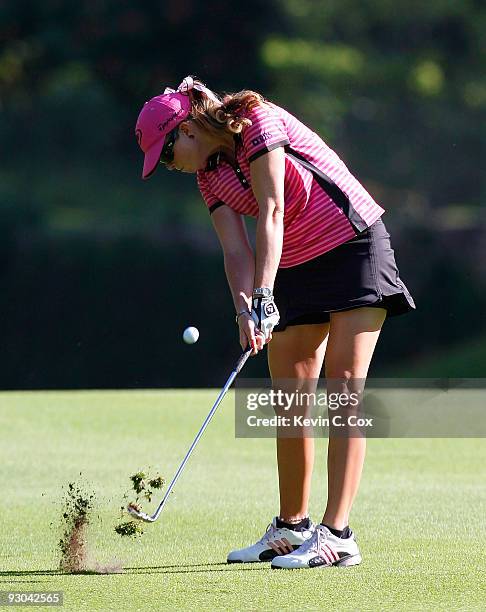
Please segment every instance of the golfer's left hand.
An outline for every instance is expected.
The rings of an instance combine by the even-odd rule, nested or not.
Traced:
[[[272,330],[278,323],[280,319],[280,315],[274,300],[274,296],[268,297],[254,297],[252,303],[252,317],[258,328],[263,334],[266,345],[272,338]]]

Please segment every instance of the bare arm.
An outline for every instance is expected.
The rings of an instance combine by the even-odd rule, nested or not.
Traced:
[[[254,283],[254,287],[273,287],[282,252],[283,236],[284,192],[285,160],[285,151],[280,147],[259,157],[251,163],[251,174],[252,188],[259,205],[259,214],[256,232],[256,265]]]
[[[258,158],[251,163],[252,190],[259,204],[259,214],[257,224],[257,233],[256,263],[248,238],[243,218],[229,207],[221,206],[215,210],[212,216],[213,223],[223,248],[226,274],[231,290],[236,311],[251,310],[252,306],[251,300],[254,287],[268,287],[273,289],[275,278],[282,253],[283,237],[285,156],[283,148],[278,148]],[[239,319],[240,333],[240,342],[243,348],[248,340],[260,350],[265,342],[265,334],[255,328],[255,323],[251,317],[244,315]],[[271,339],[271,332],[267,337],[267,341]]]
[[[212,213],[212,222],[223,249],[225,270],[229,286],[232,294],[236,312],[251,311],[251,301],[254,282],[255,264],[253,251],[249,242],[243,217],[227,206],[221,206]],[[241,315],[238,320],[240,336],[240,344],[244,350],[249,341],[253,347],[262,348],[264,343],[261,332],[255,328],[255,324],[250,315]]]
[[[248,237],[243,217],[227,206],[220,206],[211,216],[213,224],[223,249],[225,270],[229,286],[232,294],[236,312],[251,308],[251,300],[254,276],[254,255]]]

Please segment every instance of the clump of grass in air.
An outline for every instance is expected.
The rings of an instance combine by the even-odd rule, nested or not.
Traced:
[[[127,500],[129,495],[133,495],[132,490],[135,494],[135,500],[121,506],[121,517],[123,518],[126,511],[131,508],[141,512],[141,501],[151,502],[155,491],[160,489],[165,485],[165,480],[157,473],[152,476],[148,475],[145,471],[139,471],[130,477],[132,491],[125,494],[124,499]],[[114,531],[123,537],[130,537],[134,538],[143,534],[143,523],[137,520],[121,521],[116,527]]]

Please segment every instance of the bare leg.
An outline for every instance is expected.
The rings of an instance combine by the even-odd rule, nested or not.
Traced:
[[[331,317],[329,337],[325,360],[325,373],[327,379],[347,379],[352,383],[352,379],[360,379],[361,388],[367,375],[371,360],[386,314],[384,309],[366,307],[337,313],[332,313]],[[328,500],[322,523],[334,528],[342,529],[349,524],[349,514],[360,483],[366,447],[366,437],[330,437],[328,451]]]
[[[294,379],[299,389],[309,392],[314,392],[322,367],[326,346],[329,324],[289,326],[284,332],[275,333],[268,347],[268,355],[269,367],[272,380],[283,379]],[[309,437],[287,438],[280,436],[277,431],[277,455],[280,497],[280,517],[289,522],[308,516],[308,506],[314,458],[314,439]]]

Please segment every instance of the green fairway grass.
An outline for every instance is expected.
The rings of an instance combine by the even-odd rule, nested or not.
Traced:
[[[285,610],[484,610],[486,599],[486,440],[407,439],[370,441],[364,476],[351,521],[364,557],[361,567],[273,572],[267,564],[225,565],[228,550],[255,542],[278,510],[274,440],[234,439],[234,398],[227,396],[198,446],[158,522],[146,526],[144,536],[134,541],[121,538],[113,530],[130,474],[150,466],[170,481],[217,395],[217,390],[171,391],[0,393],[0,449],[1,481],[0,590],[63,590],[65,610]],[[96,506],[89,532],[91,550],[98,564],[119,559],[126,571],[119,575],[62,575],[58,570],[57,546],[63,485],[80,477],[96,492]],[[318,440],[311,517],[319,522],[325,503],[325,440]],[[152,513],[158,500],[143,506]]]

